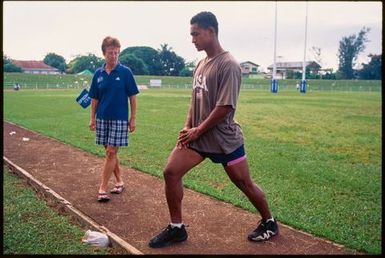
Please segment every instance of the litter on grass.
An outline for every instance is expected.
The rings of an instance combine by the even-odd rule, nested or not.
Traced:
[[[85,234],[82,239],[82,241],[83,243],[95,246],[102,247],[108,247],[109,245],[109,239],[107,235],[106,234],[95,231],[87,230]]]

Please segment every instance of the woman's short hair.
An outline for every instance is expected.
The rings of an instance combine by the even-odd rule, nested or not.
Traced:
[[[106,48],[111,46],[120,48],[121,46],[119,40],[116,38],[110,37],[112,36],[109,36],[105,37],[102,43],[102,51],[104,55],[106,50]]]
[[[213,13],[205,11],[201,12],[192,17],[190,21],[190,25],[197,23],[199,27],[206,29],[208,29],[210,26],[214,28],[216,35],[218,35],[218,23],[216,17]]]

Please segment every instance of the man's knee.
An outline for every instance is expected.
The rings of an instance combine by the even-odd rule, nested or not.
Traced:
[[[259,199],[265,199],[265,193],[251,180],[239,180],[239,181],[235,183],[238,187],[243,192],[248,196],[251,195],[257,195]]]
[[[166,181],[170,182],[171,181],[177,181],[181,179],[185,173],[186,173],[192,168],[199,164],[203,159],[199,154],[192,150],[188,149],[184,149],[180,150],[181,149],[174,148],[174,149],[168,158],[167,163],[163,172],[163,175]]]
[[[241,178],[237,178],[232,180],[236,186],[237,185],[241,190],[247,190],[250,186],[247,181]]]
[[[243,178],[233,178],[233,183],[241,190],[246,193],[247,192],[253,192],[255,190],[256,186],[252,180]]]
[[[180,173],[181,174],[178,170],[173,167],[167,165],[163,172],[164,179],[167,181],[179,180],[181,177]]]

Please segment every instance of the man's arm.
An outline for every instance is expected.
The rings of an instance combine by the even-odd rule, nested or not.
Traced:
[[[131,132],[135,131],[136,125],[136,106],[137,108],[136,99],[136,95],[134,95],[129,97],[130,103],[130,113],[131,111],[129,126],[130,127],[129,130]]]
[[[91,98],[90,116],[90,118],[89,127],[91,131],[95,131],[96,125],[96,109],[98,105],[98,100],[93,98]]]
[[[232,106],[228,105],[229,106],[216,106],[214,109],[206,119],[197,127],[182,130],[180,133],[178,140],[178,146],[180,145],[183,147],[187,146],[190,143],[194,141],[200,137],[203,134],[212,128],[219,123],[225,118],[227,114],[233,110]]]

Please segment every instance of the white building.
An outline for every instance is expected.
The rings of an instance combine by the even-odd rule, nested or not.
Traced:
[[[298,72],[302,73],[303,67],[303,62],[277,62],[276,65],[276,74],[278,79],[286,79],[287,73],[289,71]],[[307,61],[306,64],[306,68],[308,68],[312,74],[318,74],[320,70],[321,67],[317,62],[313,61]],[[273,70],[273,65],[272,63],[269,67],[268,65],[268,69],[270,72],[271,75]]]
[[[242,75],[245,76],[256,75],[258,73],[258,69],[259,65],[249,61],[244,62],[240,63]]]

